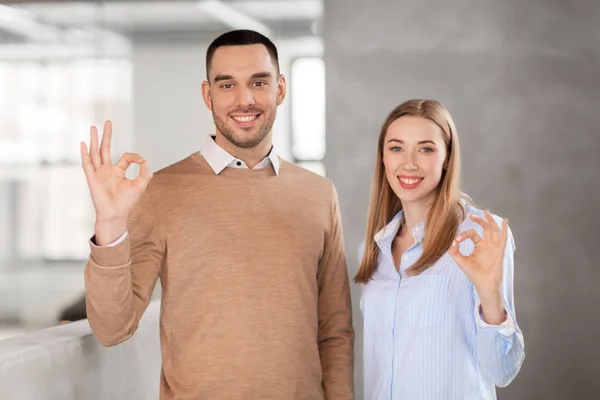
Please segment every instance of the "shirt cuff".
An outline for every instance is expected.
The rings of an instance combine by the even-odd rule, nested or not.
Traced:
[[[126,265],[130,260],[130,249],[129,236],[127,230],[120,238],[106,246],[99,246],[94,243],[94,237],[91,238],[89,242],[91,251],[90,255],[91,259],[97,266],[104,267],[117,267]]]
[[[497,325],[493,325],[489,324],[484,321],[481,307],[481,303],[480,299],[476,299],[475,306],[475,317],[476,323],[479,328],[497,328],[499,333],[504,336],[508,337],[512,336],[515,332],[515,325],[513,320],[509,312],[507,312],[505,305],[505,309],[506,319],[502,323]]]
[[[116,246],[124,241],[128,234],[127,229],[117,240],[104,246],[98,246],[96,243],[95,238],[95,234],[90,240],[90,246],[94,248],[108,247],[112,247]]]

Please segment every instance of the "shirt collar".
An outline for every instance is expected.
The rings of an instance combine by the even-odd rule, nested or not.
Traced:
[[[240,168],[241,165],[245,166],[244,162],[236,158],[218,145],[214,139],[214,136],[208,135],[203,144],[200,152],[214,172],[216,174],[218,174],[228,167]],[[274,148],[272,148],[267,157],[254,167],[256,169],[264,168],[270,165],[272,166],[276,175],[278,175],[280,166],[279,158]]]
[[[378,244],[382,244],[384,242],[393,240],[397,234],[400,227],[404,219],[403,212],[402,210],[397,213],[387,225],[374,235],[374,239]],[[414,227],[411,232],[413,237],[417,243],[422,243],[424,239],[425,235],[425,222],[423,221]]]

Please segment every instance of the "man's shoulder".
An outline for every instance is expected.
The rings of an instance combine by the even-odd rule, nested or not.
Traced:
[[[186,157],[154,172],[154,176],[161,176],[177,174],[188,173],[196,171],[196,173],[200,164],[194,159],[197,154],[193,154]]]
[[[302,199],[307,204],[317,207],[324,206],[329,209],[332,204],[337,203],[338,199],[336,188],[331,180],[315,172],[289,162],[283,160],[280,173],[288,182],[286,186],[290,188],[288,195],[292,195],[298,199]]]
[[[149,185],[148,190],[155,193],[159,193],[165,190],[171,193],[179,188],[182,188],[189,185],[190,177],[195,177],[204,173],[208,173],[202,164],[195,159],[195,153],[189,156],[158,170],[153,173],[153,177]]]
[[[289,177],[297,181],[305,184],[312,185],[326,189],[328,189],[331,187],[332,183],[329,179],[315,172],[298,165],[285,160],[281,159],[281,164],[280,173],[284,174]]]

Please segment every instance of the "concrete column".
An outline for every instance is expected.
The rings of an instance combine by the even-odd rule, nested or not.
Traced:
[[[594,0],[573,2],[532,0],[525,2],[514,0],[497,1],[451,0],[445,1],[347,0],[325,0],[324,25],[325,60],[327,67],[327,173],[339,190],[351,276],[357,270],[357,247],[364,234],[368,197],[379,128],[389,110],[408,98],[435,98],[447,105],[457,124],[463,155],[463,186],[477,204],[509,218],[516,242],[516,315],[525,335],[527,356],[519,377],[506,389],[497,391],[500,399],[540,399],[593,398],[600,388],[600,346],[596,343],[600,333],[600,280],[598,236],[600,195],[600,111],[600,8]],[[359,308],[359,288],[353,288],[357,334],[357,399],[362,398],[362,323]]]

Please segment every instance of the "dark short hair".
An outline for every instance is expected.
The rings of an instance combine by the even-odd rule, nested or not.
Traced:
[[[216,38],[209,46],[206,55],[206,68],[207,80],[209,80],[209,72],[211,67],[213,55],[218,48],[224,46],[237,46],[259,44],[264,45],[268,51],[273,63],[276,68],[278,74],[279,70],[278,52],[276,47],[272,41],[265,36],[253,30],[234,30],[225,33]]]

